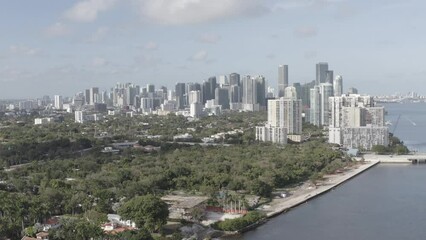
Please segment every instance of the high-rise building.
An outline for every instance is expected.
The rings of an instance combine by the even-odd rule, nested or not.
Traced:
[[[358,89],[357,89],[353,87],[352,87],[348,89],[348,94],[358,94]]]
[[[202,103],[198,102],[194,102],[196,103],[191,103],[190,106],[190,116],[194,118],[199,118],[202,114],[203,110],[203,106]]]
[[[93,105],[95,105],[93,104],[98,102],[97,100],[99,99],[97,99],[99,95],[99,88],[97,87],[93,87],[91,88],[90,89],[90,103],[88,104]]]
[[[210,95],[209,93],[210,99],[214,99],[215,95],[215,91],[217,87],[217,83],[216,78],[215,76],[208,78],[208,82],[210,86]]]
[[[152,98],[142,98],[140,99],[141,107],[142,111],[145,112],[151,112],[154,108],[154,99]]]
[[[90,95],[90,91],[91,93],[90,89],[86,89],[84,93],[85,103],[87,105],[91,104],[90,103],[90,98],[91,100]]]
[[[231,84],[229,93],[230,95],[230,102],[233,103],[240,103],[242,100],[241,91],[241,87],[237,85],[232,85]]]
[[[190,91],[188,95],[189,97],[189,105],[193,104],[194,103],[201,103],[201,92],[198,90],[194,91]]]
[[[227,88],[216,88],[215,93],[215,105],[218,105],[222,106],[222,109],[228,109],[230,108],[229,91]]]
[[[314,125],[319,126],[321,125],[321,98],[319,86],[314,86],[314,87],[310,89],[310,123]]]
[[[229,82],[229,80],[227,76],[226,75],[223,75],[219,76],[219,86],[221,87],[225,86],[230,85]]]
[[[254,106],[257,104],[256,81],[255,79],[248,75],[247,76],[243,76],[242,81],[243,92],[242,97],[242,102],[245,110],[251,111],[255,111],[256,107]],[[257,109],[259,108],[257,105]]]
[[[341,96],[343,93],[343,81],[342,76],[339,75],[338,74],[334,80],[333,86],[334,90],[334,96]]]
[[[341,145],[347,148],[362,148],[367,150],[371,149],[373,145],[388,145],[389,139],[389,132],[388,128],[384,126],[384,107],[376,107],[373,98],[370,96],[364,96],[353,94],[349,95],[344,95],[329,98],[330,108],[329,135],[329,142],[332,143]]]
[[[147,90],[147,92],[150,93],[154,93],[155,91],[155,85],[151,84],[147,84],[147,88],[146,86]]]
[[[75,111],[75,123],[84,123],[84,116],[83,111]]]
[[[328,67],[328,63],[324,62],[321,62],[316,64],[316,85],[319,85],[321,83],[326,83],[327,81],[327,75]]]
[[[229,76],[229,83],[232,87],[232,85],[236,85],[240,86],[240,75],[237,73],[231,73]]]
[[[268,124],[273,127],[283,127],[287,129],[287,134],[297,134],[297,135],[302,133],[302,104],[300,99],[283,97],[281,98],[268,101]]]
[[[252,77],[248,75],[242,78],[242,106],[243,110],[248,111],[258,111],[262,108],[266,108],[266,86],[265,77],[261,76]]]
[[[326,73],[326,82],[332,84],[333,84],[334,77],[334,73],[333,70],[328,70]]]
[[[319,86],[320,91],[321,105],[321,111],[320,115],[321,117],[320,124],[323,125],[327,126],[329,121],[329,97],[333,97],[333,85],[329,83],[321,83]]]
[[[257,101],[257,102],[262,109],[266,109],[267,104],[266,95],[266,82],[265,77],[260,75],[255,77],[256,83]]]
[[[284,96],[287,98],[292,98],[297,99],[300,97],[297,95],[297,91],[295,87],[291,86],[285,88],[285,92]]]
[[[54,98],[54,103],[55,109],[60,110],[64,109],[63,108],[63,100],[62,96],[58,95],[55,95]]]
[[[175,87],[175,95],[177,104],[177,108],[180,109],[184,109],[185,105],[185,92],[186,84],[184,83],[177,83]]]
[[[288,77],[288,65],[279,65],[278,70],[278,97],[284,97],[285,94],[284,93],[286,87],[288,87],[288,82],[289,84]]]

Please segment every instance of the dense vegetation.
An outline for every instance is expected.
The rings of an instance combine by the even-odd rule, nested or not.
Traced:
[[[245,228],[251,225],[256,223],[264,218],[265,216],[264,214],[257,211],[252,211],[240,218],[233,219],[229,219],[213,224],[213,227],[219,230],[228,231],[237,231]]]
[[[409,153],[409,150],[404,144],[401,140],[391,134],[390,133],[389,142],[389,146],[377,145],[373,146],[371,151],[376,153],[377,154],[381,155],[390,154],[404,155]]]
[[[271,196],[273,189],[285,187],[309,179],[315,179],[322,174],[332,172],[344,166],[346,158],[340,152],[331,150],[330,146],[321,138],[316,138],[302,144],[293,144],[282,147],[271,144],[259,143],[254,142],[254,132],[252,127],[265,120],[261,114],[247,113],[232,114],[215,117],[209,117],[197,122],[189,122],[182,117],[169,115],[165,117],[153,116],[132,119],[115,117],[99,123],[90,123],[79,126],[67,120],[63,123],[46,126],[34,126],[30,124],[31,119],[25,124],[20,126],[11,122],[4,123],[5,128],[0,128],[0,164],[6,167],[17,164],[29,163],[8,171],[0,171],[0,236],[18,239],[25,227],[31,235],[31,229],[26,228],[51,216],[65,215],[70,218],[63,223],[64,228],[52,233],[53,239],[67,239],[66,229],[73,229],[83,236],[91,236],[96,239],[99,235],[99,224],[105,221],[107,213],[119,213],[137,222],[140,232],[124,233],[129,235],[123,239],[150,239],[151,232],[159,232],[167,214],[164,203],[158,200],[158,196],[177,190],[195,194],[204,194],[216,199],[219,191],[233,191],[242,194],[254,194],[267,198]],[[183,145],[169,142],[173,135],[188,132],[189,127],[195,137],[200,138],[235,129],[243,129],[244,133],[234,136],[228,136],[235,144],[231,146],[211,146],[207,147]],[[161,150],[149,153],[137,148],[124,149],[118,154],[100,152],[102,148],[114,142],[123,140],[138,141],[143,145],[161,146]],[[148,135],[161,135],[161,139],[147,139]],[[320,131],[311,127],[309,129],[318,137]],[[99,132],[107,132],[106,137],[99,138]],[[247,222],[251,222],[252,213],[246,217]],[[228,228],[224,222],[222,229]],[[238,222],[231,226],[242,224]]]

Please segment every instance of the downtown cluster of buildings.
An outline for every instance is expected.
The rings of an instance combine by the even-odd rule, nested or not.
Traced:
[[[273,92],[267,93],[266,84],[266,79],[262,76],[252,76],[246,75],[242,77],[236,73],[230,74],[217,77],[211,77],[202,83],[177,83],[174,89],[170,90],[163,86],[156,90],[155,85],[149,84],[143,87],[129,83],[123,84],[119,83],[113,88],[109,92],[105,91],[100,92],[98,88],[91,88],[76,94],[70,104],[66,105],[68,111],[74,111],[76,122],[81,123],[85,121],[98,119],[96,113],[108,112],[108,114],[112,115],[124,110],[128,115],[139,114],[152,114],[165,115],[170,113],[174,113],[194,118],[198,118],[203,116],[212,114],[217,115],[224,111],[255,111],[266,110],[267,97],[274,98]],[[54,105],[56,109],[63,109],[66,104],[56,103],[62,101],[60,96],[55,96]]]
[[[328,63],[322,62],[316,64],[316,79],[305,84],[297,83],[289,84],[289,70],[288,65],[279,65],[278,70],[278,84],[277,95],[273,88],[268,87],[264,76],[259,75],[255,76],[245,75],[241,76],[237,73],[209,78],[203,82],[176,83],[173,90],[162,86],[158,89],[152,84],[141,86],[130,83],[118,83],[108,91],[100,91],[98,87],[93,87],[80,92],[71,98],[65,98],[59,95],[55,95],[52,100],[48,95],[36,100],[28,100],[19,102],[18,106],[20,110],[30,111],[43,108],[49,113],[53,111],[57,113],[66,111],[75,115],[75,122],[97,121],[106,115],[125,114],[129,116],[136,114],[152,114],[165,115],[173,113],[196,119],[206,115],[217,115],[224,111],[262,111],[267,110],[268,118],[267,123],[263,126],[256,127],[256,139],[260,141],[268,141],[281,144],[286,144],[288,140],[299,142],[303,140],[302,133],[302,123],[306,122],[323,128],[329,133],[329,142],[349,148],[357,148],[370,149],[374,145],[387,145],[389,132],[384,123],[384,108],[376,106],[373,97],[359,95],[357,89],[349,88],[347,93],[343,93],[343,78],[329,69]],[[35,119],[35,124],[46,124],[59,120],[50,114],[48,117]],[[8,108],[16,109],[16,105],[11,104]]]
[[[376,106],[373,97],[359,95],[355,88],[350,88],[347,94],[343,94],[343,78],[339,75],[334,78],[334,72],[328,68],[328,63],[318,63],[316,66],[316,80],[302,86],[298,83],[288,86],[288,65],[280,65],[278,71],[278,99],[269,100],[267,109],[268,113],[268,121],[264,126],[256,127],[256,139],[260,141],[266,141],[283,144],[286,144],[288,139],[298,142],[303,140],[302,135],[302,121],[308,122],[312,124],[328,130],[328,134],[329,142],[348,148],[364,149],[369,150],[375,145],[388,145],[389,141],[389,131],[385,124],[385,108]]]

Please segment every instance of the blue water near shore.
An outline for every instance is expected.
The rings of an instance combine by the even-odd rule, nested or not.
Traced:
[[[256,240],[263,239],[283,239],[348,240],[396,240],[405,239],[410,240],[425,239],[426,235],[426,183],[426,164],[416,165],[405,164],[387,165],[381,164],[367,171],[359,176],[328,193],[323,195],[271,220],[265,224],[252,231],[245,233],[240,239]],[[387,120],[391,121],[390,132],[395,126],[399,114],[400,118],[394,133],[407,144],[410,149],[426,153],[426,103],[413,103],[411,104],[385,104],[388,113]]]
[[[422,152],[426,152],[426,103],[415,103],[399,104],[395,103],[393,104],[383,104],[388,113],[386,119],[392,123],[389,127],[390,132],[394,133],[394,135],[400,138],[408,146],[410,150]]]

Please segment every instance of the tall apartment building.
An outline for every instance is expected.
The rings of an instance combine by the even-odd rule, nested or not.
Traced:
[[[322,83],[319,85],[320,95],[320,125],[327,126],[329,123],[329,97],[333,97],[333,85],[327,82],[328,83]]]
[[[302,134],[302,101],[294,97],[284,97],[268,101],[268,121],[266,125],[260,127],[256,127],[256,139],[260,141],[268,141],[276,143],[283,144],[287,143],[287,137],[299,135],[298,140],[301,140],[300,134]]]
[[[329,142],[341,145],[347,148],[360,148],[368,150],[372,148],[375,145],[389,145],[389,131],[384,123],[385,119],[384,116],[385,112],[384,107],[379,107],[375,106],[373,98],[370,96],[364,96],[352,94],[350,95],[343,95],[339,97],[330,97],[329,100],[330,109],[329,132]]]
[[[285,95],[285,88],[288,87],[288,82],[289,84],[288,77],[288,65],[279,65],[278,70],[278,97],[284,97]]]
[[[343,81],[342,76],[339,75],[338,74],[334,80],[333,85],[334,96],[341,96],[343,93]]]
[[[326,83],[327,81],[327,72],[329,71],[328,67],[328,63],[324,62],[321,62],[316,64],[316,80],[315,84],[318,85],[322,83]]]
[[[54,105],[55,109],[60,110],[64,109],[63,108],[63,100],[62,96],[58,95],[55,95],[54,98]]]
[[[175,87],[175,96],[177,104],[177,108],[180,109],[184,109],[185,105],[185,93],[186,87],[185,83],[177,83]]]

